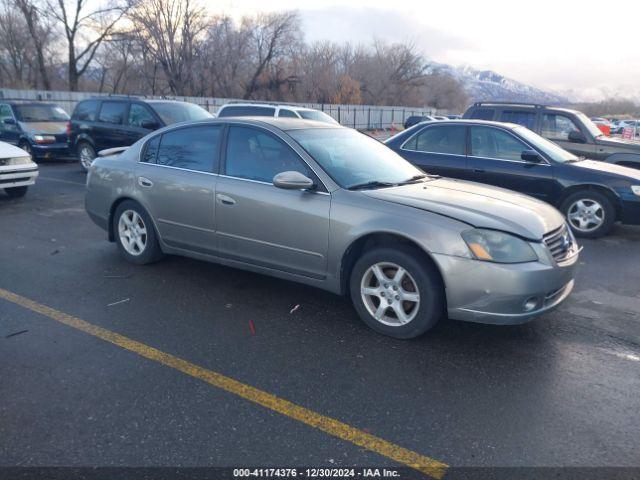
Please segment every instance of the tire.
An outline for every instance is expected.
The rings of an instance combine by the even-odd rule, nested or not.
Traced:
[[[97,155],[94,148],[87,142],[82,142],[77,146],[78,158],[81,167],[83,171],[88,172],[90,165]]]
[[[424,253],[414,248],[399,245],[395,247],[379,247],[366,252],[357,261],[350,276],[350,292],[353,305],[364,322],[376,332],[399,339],[407,339],[417,337],[432,328],[443,317],[445,309],[445,296],[444,287],[439,273],[433,264],[424,259]],[[385,308],[380,319],[375,317],[384,301],[389,302],[389,297],[393,303]],[[405,273],[399,282],[391,278],[398,273],[398,267],[404,269]],[[378,292],[373,295],[367,295],[362,292],[363,286]],[[406,316],[403,322],[396,313],[400,307]],[[397,298],[404,293],[411,300],[403,301]],[[375,270],[374,266],[380,267],[378,275]],[[381,274],[387,281],[379,281]]]
[[[615,209],[611,201],[604,194],[591,190],[581,190],[570,195],[561,203],[560,210],[565,217],[572,230],[577,237],[588,238],[598,238],[608,234],[612,228],[615,221]]]
[[[28,186],[21,186],[19,187],[15,187],[5,188],[5,191],[9,197],[14,198],[18,198],[23,197],[27,194]]]
[[[113,217],[113,230],[116,243],[121,254],[126,260],[132,263],[140,265],[152,263],[161,259],[164,255],[159,244],[158,237],[150,217],[143,207],[135,201],[127,200],[118,205]],[[125,245],[126,238],[132,238],[131,242]],[[145,233],[141,233],[141,228],[143,228]],[[138,227],[137,231],[134,227]]]

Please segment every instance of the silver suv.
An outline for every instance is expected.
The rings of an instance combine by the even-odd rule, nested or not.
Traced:
[[[299,106],[291,104],[279,104],[264,102],[257,102],[255,103],[230,103],[223,106],[217,111],[217,117],[221,118],[228,117],[245,117],[247,116],[296,118],[301,119],[318,121],[331,124],[338,124],[338,122],[324,112],[314,109]]]

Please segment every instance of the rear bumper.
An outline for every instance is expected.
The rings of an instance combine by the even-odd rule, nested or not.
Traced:
[[[477,261],[472,259],[440,255],[433,255],[443,275],[446,288],[448,315],[452,319],[482,323],[502,325],[522,324],[556,308],[570,295],[574,287],[574,274],[578,259],[577,254],[561,266],[554,264],[547,264],[542,261],[508,265]]]
[[[26,165],[4,166],[0,166],[0,188],[9,188],[33,185],[38,175],[38,168],[36,164],[31,163]]]

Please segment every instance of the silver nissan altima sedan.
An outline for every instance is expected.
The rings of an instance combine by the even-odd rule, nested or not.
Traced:
[[[349,295],[360,317],[374,330],[398,338],[411,338],[426,332],[445,314],[454,319],[495,324],[519,324],[559,306],[572,292],[579,249],[561,214],[546,203],[507,190],[425,174],[379,142],[351,129],[323,123],[281,118],[226,118],[174,125],[152,133],[124,151],[111,151],[94,161],[87,180],[86,209],[93,221],[105,230],[126,260],[140,265],[156,261],[166,254],[184,255],[316,286],[338,294]]]

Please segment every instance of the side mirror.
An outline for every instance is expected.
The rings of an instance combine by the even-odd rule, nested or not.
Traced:
[[[290,190],[300,190],[311,189],[315,187],[315,185],[313,181],[304,175],[296,171],[287,171],[277,174],[273,179],[273,184],[278,188]]]
[[[574,131],[569,132],[568,139],[570,142],[575,143],[586,143],[586,138],[582,132],[576,130],[572,130]]]
[[[15,125],[16,123],[15,119],[13,118],[5,118],[3,121],[4,124],[11,125]]]
[[[542,160],[542,158],[538,152],[534,150],[524,150],[521,154],[521,159],[527,162],[534,163],[540,163]]]
[[[158,129],[159,127],[158,123],[154,121],[144,121],[141,123],[141,127],[145,129],[154,130]]]

